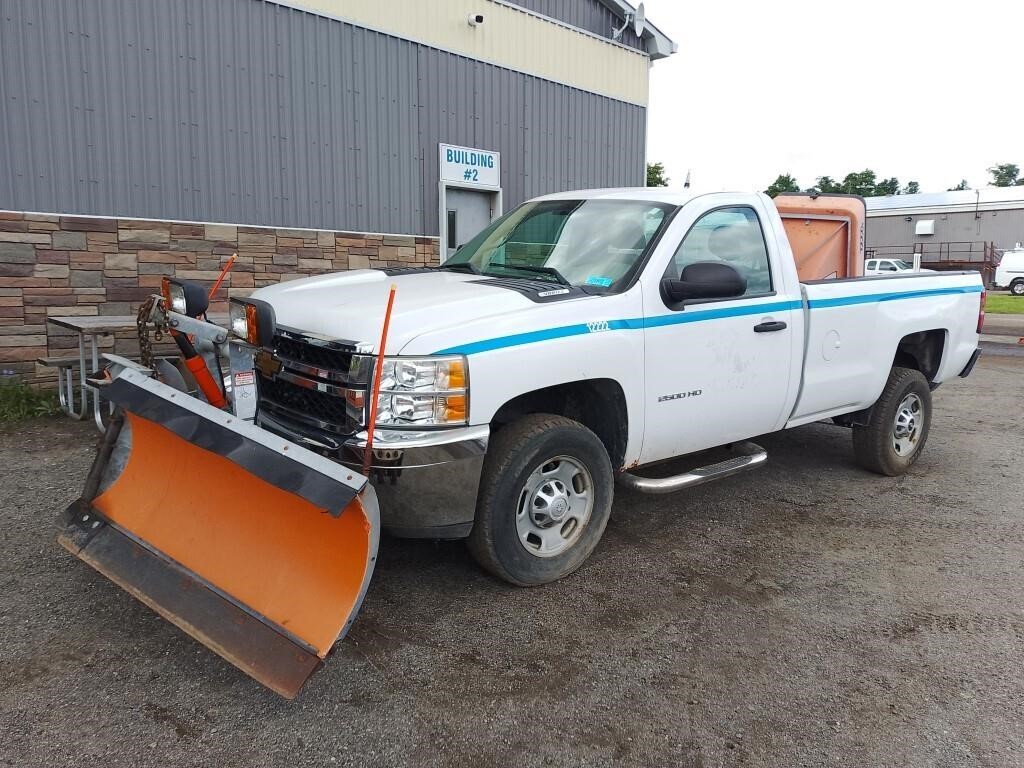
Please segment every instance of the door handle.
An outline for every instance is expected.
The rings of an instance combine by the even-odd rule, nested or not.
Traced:
[[[787,328],[787,323],[783,321],[769,321],[755,325],[753,329],[755,333],[762,333],[780,331]]]

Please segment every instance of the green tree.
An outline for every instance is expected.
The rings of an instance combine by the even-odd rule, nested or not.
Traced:
[[[822,176],[817,178],[814,189],[824,194],[841,192],[843,191],[842,186],[831,177],[829,176]]]
[[[897,177],[892,177],[880,181],[875,184],[874,188],[868,196],[888,196],[900,194],[900,186]]]
[[[956,186],[950,188],[946,191],[962,191],[970,189],[969,185],[966,179],[962,179]]]
[[[900,194],[920,194],[920,184],[916,181],[909,181],[906,185],[900,192]]]
[[[776,179],[765,191],[766,194],[773,198],[784,192],[797,192],[801,191],[799,185],[796,180],[792,175],[788,174],[780,174]]]
[[[664,164],[660,162],[655,163],[648,163],[646,167],[646,186],[651,187],[663,187],[668,186],[669,179],[665,174]]]
[[[875,196],[876,176],[875,172],[869,169],[858,172],[852,172],[847,174],[840,185],[841,191],[850,194],[857,194],[863,196]]]
[[[991,185],[998,187],[1024,186],[1024,177],[1020,177],[1020,169],[1016,164],[1008,163],[993,166],[987,169],[992,178]]]

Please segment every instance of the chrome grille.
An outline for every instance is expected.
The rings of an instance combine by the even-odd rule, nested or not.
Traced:
[[[260,407],[278,417],[295,424],[304,423],[344,434],[351,434],[358,428],[357,419],[349,415],[345,398],[336,394],[331,394],[304,387],[279,377],[270,379],[259,373],[257,380]]]
[[[347,380],[352,357],[355,352],[355,346],[336,342],[323,342],[289,332],[280,332],[274,335],[274,350],[276,355],[283,360],[300,364],[295,368],[302,369],[320,369],[331,372],[336,375],[320,377],[338,380]]]
[[[349,381],[352,358],[356,351],[355,345],[314,339],[292,331],[279,331],[274,338],[274,352],[283,368],[272,378],[257,369],[258,405],[272,418],[302,433],[304,427],[308,430],[326,430],[336,434],[349,435],[357,431],[362,423],[365,384]],[[358,390],[357,404],[350,403],[345,397],[348,389]]]

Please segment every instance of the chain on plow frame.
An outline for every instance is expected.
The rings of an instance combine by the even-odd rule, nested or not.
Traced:
[[[137,330],[139,342],[141,365],[153,371],[155,362],[153,350],[153,341],[159,342],[163,340],[164,333],[169,330],[165,319],[152,320],[154,306],[160,299],[157,295],[152,295],[140,305],[137,317]],[[149,326],[151,322],[154,327],[153,340],[149,334]]]

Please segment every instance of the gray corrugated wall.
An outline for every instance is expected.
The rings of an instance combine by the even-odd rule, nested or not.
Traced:
[[[646,109],[260,0],[46,0],[0,0],[0,209],[423,234],[437,234],[437,143],[442,141],[501,151],[505,209],[533,195],[577,187],[643,184]]]
[[[624,20],[606,6],[596,0],[513,0],[514,4],[609,39],[613,30],[623,27]],[[630,28],[624,30],[619,42],[630,47],[640,50],[646,49],[643,42]]]
[[[1016,242],[1024,242],[1024,208],[993,211],[980,210],[977,219],[973,211],[960,211],[947,214],[934,213],[909,215],[912,221],[905,221],[908,215],[897,211],[890,215],[867,218],[866,225],[866,244],[870,247],[901,245],[912,245],[917,243],[966,242],[994,242],[997,248],[1012,248]],[[917,220],[935,220],[935,234],[930,236],[920,236],[913,234]]]

